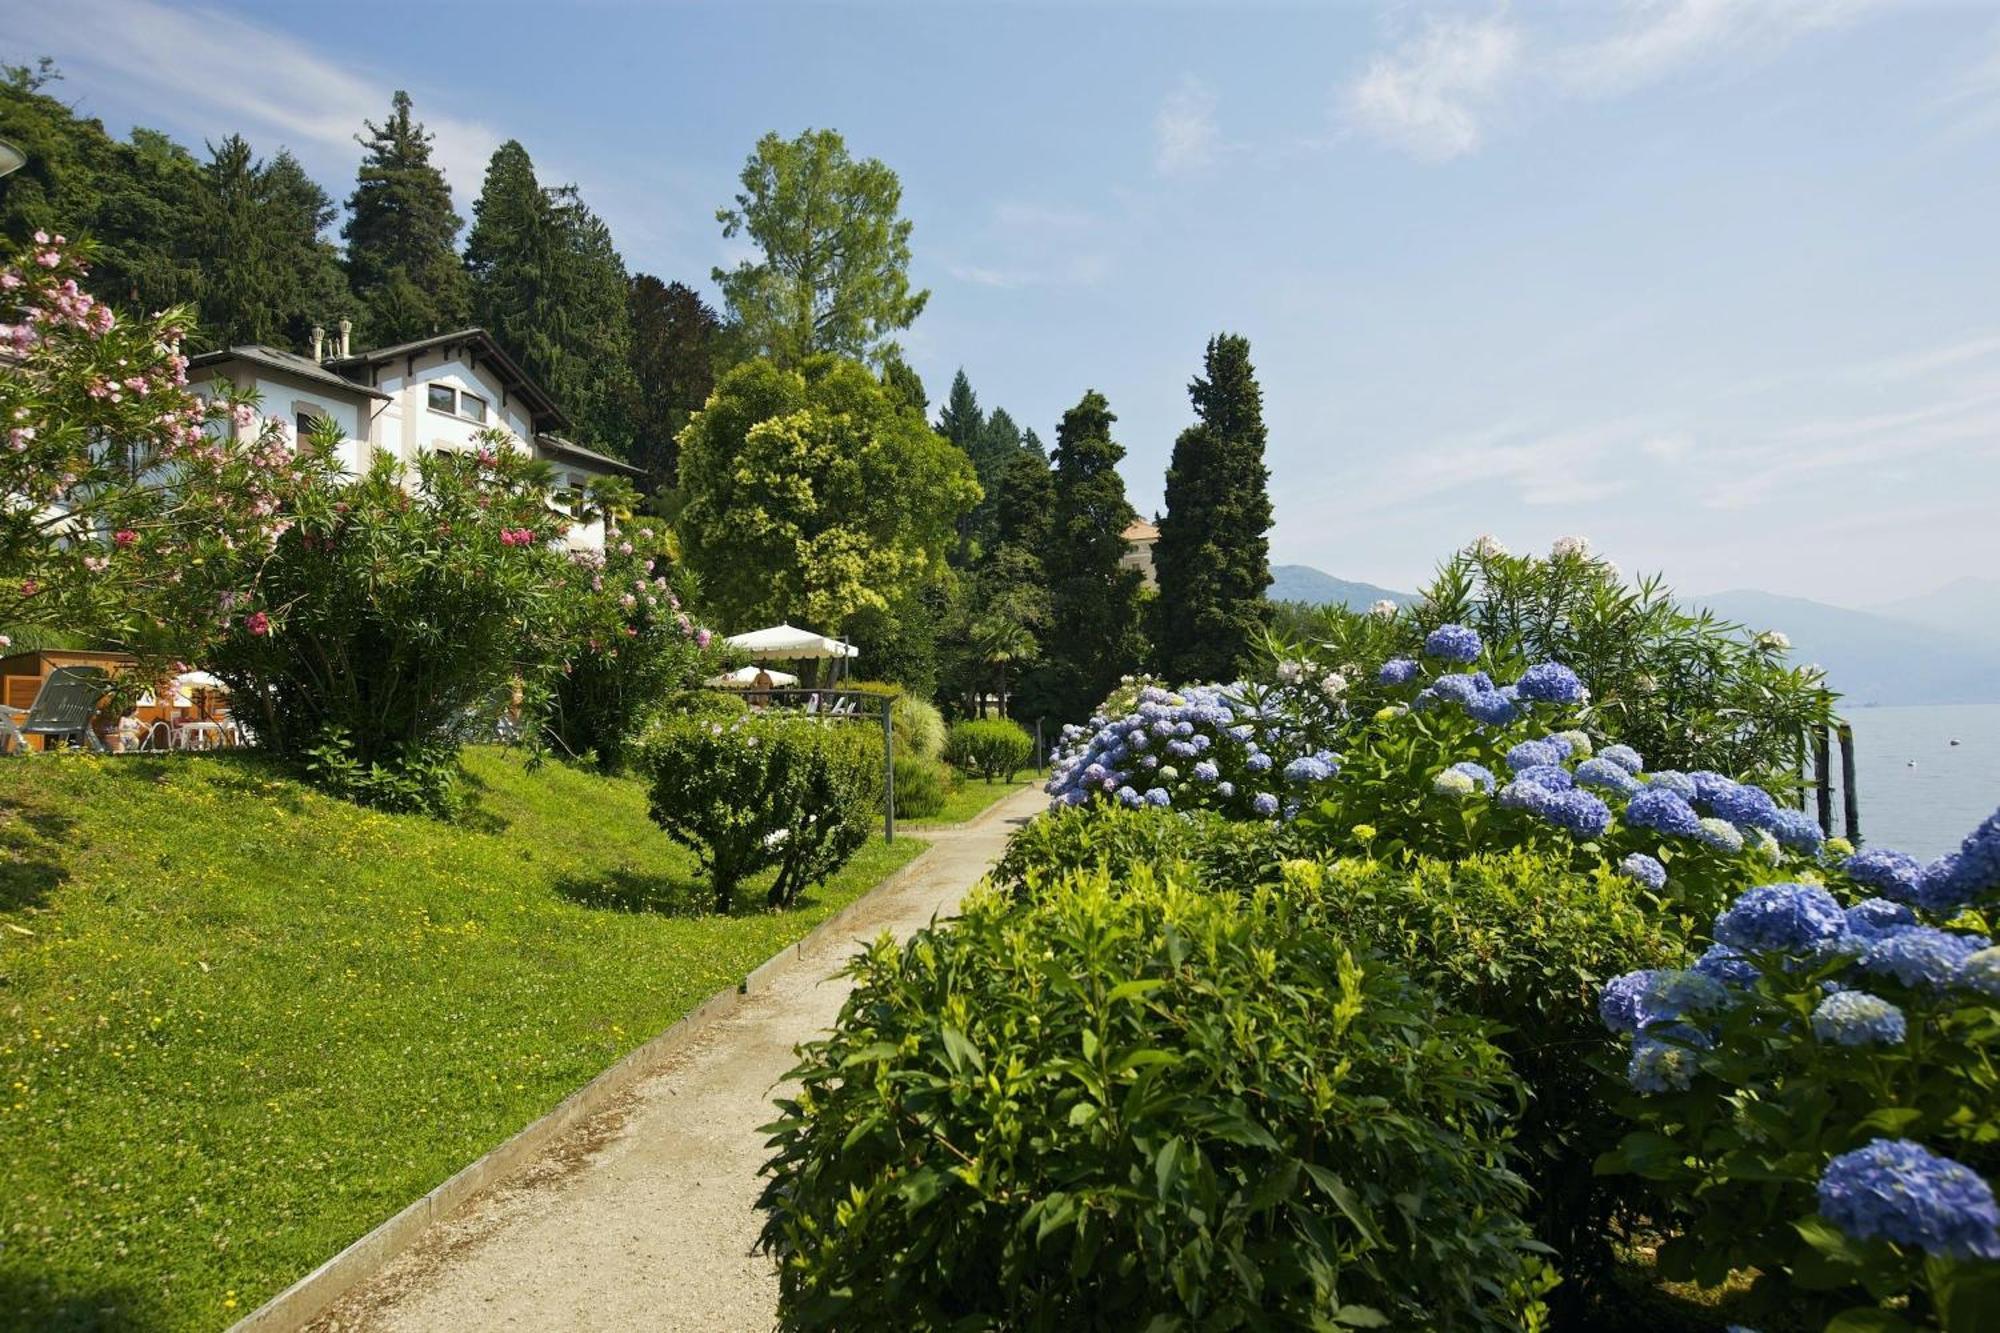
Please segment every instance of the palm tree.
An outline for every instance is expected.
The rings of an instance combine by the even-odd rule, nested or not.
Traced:
[[[1032,632],[1019,621],[996,614],[975,620],[970,628],[973,651],[981,663],[996,670],[1000,716],[1007,717],[1009,700],[1008,667],[1010,663],[1033,659],[1038,651],[1038,643]],[[983,693],[977,704],[983,717]]]

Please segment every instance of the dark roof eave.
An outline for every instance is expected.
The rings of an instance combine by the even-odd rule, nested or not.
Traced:
[[[609,470],[634,477],[642,477],[646,475],[644,470],[623,460],[599,453],[554,436],[543,434],[537,436],[536,445],[544,451],[561,454],[595,467]]]
[[[301,357],[294,361],[265,353],[255,346],[237,346],[198,354],[188,359],[189,369],[199,369],[233,360],[249,363],[362,397],[385,401],[391,396],[370,386],[315,366]]]
[[[486,330],[474,326],[386,347],[367,350],[328,363],[333,365],[356,370],[412,355],[434,347],[464,342],[477,343],[481,355],[497,367],[510,388],[528,400],[536,415],[561,428],[573,424],[554,399],[507,354]]]

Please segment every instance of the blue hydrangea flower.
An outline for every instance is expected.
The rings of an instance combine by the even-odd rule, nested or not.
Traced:
[[[1614,744],[1604,747],[1599,753],[1599,757],[1616,764],[1630,774],[1635,775],[1643,771],[1643,760],[1639,753],[1631,747],[1623,744]]]
[[[1503,726],[1511,722],[1518,716],[1519,710],[1513,698],[1503,692],[1495,690],[1476,694],[1462,705],[1466,713],[1477,721],[1491,726]]]
[[[1586,760],[1578,766],[1575,775],[1576,785],[1614,792],[1628,797],[1640,791],[1640,784],[1625,768],[1605,757],[1594,757]]]
[[[1630,1035],[1663,1024],[1673,1023],[1687,1015],[1721,1007],[1729,1000],[1726,992],[1715,979],[1691,970],[1649,969],[1626,973],[1604,984],[1599,995],[1599,1017],[1609,1031]]]
[[[1518,781],[1532,783],[1551,791],[1568,791],[1577,784],[1568,770],[1556,764],[1539,764],[1529,766],[1518,771],[1515,776]]]
[[[1690,1086],[1699,1066],[1696,1053],[1684,1047],[1642,1035],[1634,1041],[1627,1071],[1628,1082],[1635,1091],[1646,1095],[1683,1090]]]
[[[1378,671],[1378,683],[1384,685],[1403,685],[1416,678],[1420,669],[1416,661],[1405,658],[1387,660]]]
[[[1195,779],[1205,784],[1214,784],[1220,780],[1220,770],[1215,762],[1207,760],[1203,760],[1196,763],[1193,768],[1192,773]]]
[[[1667,880],[1667,871],[1660,861],[1646,853],[1632,852],[1619,861],[1619,872],[1656,892],[1664,887]]]
[[[1574,755],[1574,747],[1566,735],[1562,733],[1551,733],[1539,738],[1540,742],[1555,749],[1563,761],[1569,760]]]
[[[1149,805],[1157,807],[1165,807],[1171,804],[1171,796],[1164,787],[1154,787],[1148,789],[1143,795],[1144,801]]]
[[[1886,897],[1903,902],[1916,902],[1918,885],[1924,869],[1916,859],[1905,853],[1885,848],[1867,848],[1851,854],[1842,864],[1842,868],[1856,884],[1872,889]]]
[[[1779,811],[1776,820],[1770,827],[1770,831],[1781,845],[1791,850],[1806,853],[1816,853],[1824,842],[1824,836],[1817,822],[1803,811],[1786,809]]]
[[[1593,839],[1600,836],[1608,829],[1611,818],[1609,807],[1598,797],[1584,791],[1570,790],[1555,794],[1541,813],[1543,817],[1581,839]]]
[[[1560,663],[1547,662],[1530,666],[1515,683],[1520,698],[1525,700],[1563,704],[1582,703],[1587,693],[1575,672]]]
[[[1844,990],[1829,995],[1816,1007],[1811,1017],[1811,1028],[1821,1041],[1844,1046],[1895,1045],[1905,1040],[1907,1025],[1903,1011],[1890,1002],[1864,992]]]
[[[2000,947],[1990,947],[1970,954],[1961,964],[1955,983],[1980,993],[1991,999],[2000,1000]]]
[[[1494,774],[1487,768],[1473,761],[1461,761],[1450,766],[1450,771],[1462,773],[1472,780],[1474,784],[1487,794],[1492,794],[1496,788],[1496,780]]]
[[[1708,801],[1714,813],[1740,828],[1775,829],[1780,812],[1775,800],[1763,789],[1753,784],[1741,783],[1719,791]]]
[[[1268,793],[1257,793],[1252,800],[1252,808],[1259,816],[1267,818],[1275,816],[1279,809],[1279,801],[1275,795]]]
[[[1672,793],[1687,802],[1692,802],[1698,798],[1698,789],[1692,778],[1685,774],[1675,770],[1661,770],[1648,775],[1649,786]]]
[[[1245,759],[1245,768],[1251,773],[1265,773],[1273,766],[1273,759],[1269,754],[1261,752],[1253,752]]]
[[[1732,906],[1715,921],[1714,940],[1745,954],[1772,952],[1795,954],[1822,952],[1845,934],[1848,922],[1837,901],[1823,887],[1811,884],[1787,883],[1754,887],[1740,896]]]
[[[1463,674],[1444,674],[1434,679],[1429,688],[1436,696],[1462,705],[1486,692],[1482,687],[1481,680],[1474,676]]]
[[[1317,756],[1302,756],[1288,763],[1283,771],[1286,781],[1297,784],[1327,781],[1334,775],[1334,766]]]
[[[1696,836],[1702,843],[1715,849],[1732,854],[1743,850],[1744,843],[1743,835],[1735,825],[1723,819],[1712,817],[1705,817],[1698,820]]]
[[[1424,645],[1424,654],[1446,661],[1458,663],[1470,663],[1477,660],[1484,647],[1477,632],[1463,625],[1445,624],[1434,629],[1427,635]]]
[[[1679,795],[1661,785],[1656,774],[1654,782],[1631,798],[1623,813],[1624,822],[1631,827],[1652,829],[1659,832],[1684,837],[1696,836],[1700,831],[1699,818],[1691,805]]]
[[[1127,785],[1120,787],[1116,793],[1116,799],[1123,805],[1129,808],[1136,808],[1141,805],[1142,799],[1138,791]]]
[[[1817,1188],[1819,1214],[1856,1240],[1881,1239],[1946,1258],[2000,1260],[2000,1209],[1990,1185],[1971,1169],[1909,1140],[1879,1139],[1829,1161]]]
[[[1558,749],[1544,741],[1528,740],[1517,743],[1507,752],[1506,762],[1511,771],[1518,773],[1527,767],[1560,765],[1564,756]]]
[[[1714,771],[1698,770],[1688,775],[1696,787],[1697,798],[1704,802],[1711,802],[1738,785],[1735,779]]]
[[[1955,980],[1965,962],[1974,954],[1991,945],[1984,936],[1946,931],[1920,925],[1906,927],[1868,940],[1857,963],[1862,971],[1873,975],[1894,977],[1910,987],[1944,988]]]
[[[1693,966],[1692,970],[1726,985],[1741,986],[1754,983],[1761,974],[1756,965],[1737,951],[1725,945],[1716,944],[1710,947]]]
[[[1850,932],[1864,940],[1869,940],[1915,924],[1915,916],[1908,907],[1885,898],[1878,897],[1865,900],[1847,909],[1845,914]]]

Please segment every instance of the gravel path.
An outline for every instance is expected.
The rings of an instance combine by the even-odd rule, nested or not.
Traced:
[[[863,899],[846,930],[787,964],[664,1068],[520,1173],[480,1196],[314,1323],[314,1330],[627,1329],[767,1332],[775,1323],[777,1284],[773,1265],[753,1248],[762,1221],[755,1204],[765,1152],[757,1127],[772,1119],[771,1099],[794,1059],[793,1047],[831,1025],[848,990],[830,977],[860,941],[887,929],[902,937],[953,907],[987,870],[1015,826],[1042,808],[1047,798],[1031,785],[965,826],[920,831],[933,847],[898,880]]]

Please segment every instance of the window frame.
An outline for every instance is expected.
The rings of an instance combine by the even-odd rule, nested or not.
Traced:
[[[433,381],[426,383],[427,404],[428,410],[455,417],[459,414],[457,410],[458,390],[456,386],[443,382]],[[438,406],[437,397],[441,394],[448,396],[449,406]]]
[[[483,426],[489,423],[491,405],[484,396],[464,389],[457,389],[459,408],[457,415],[462,419]],[[465,412],[465,405],[468,400],[479,405],[479,412],[477,416]]]

